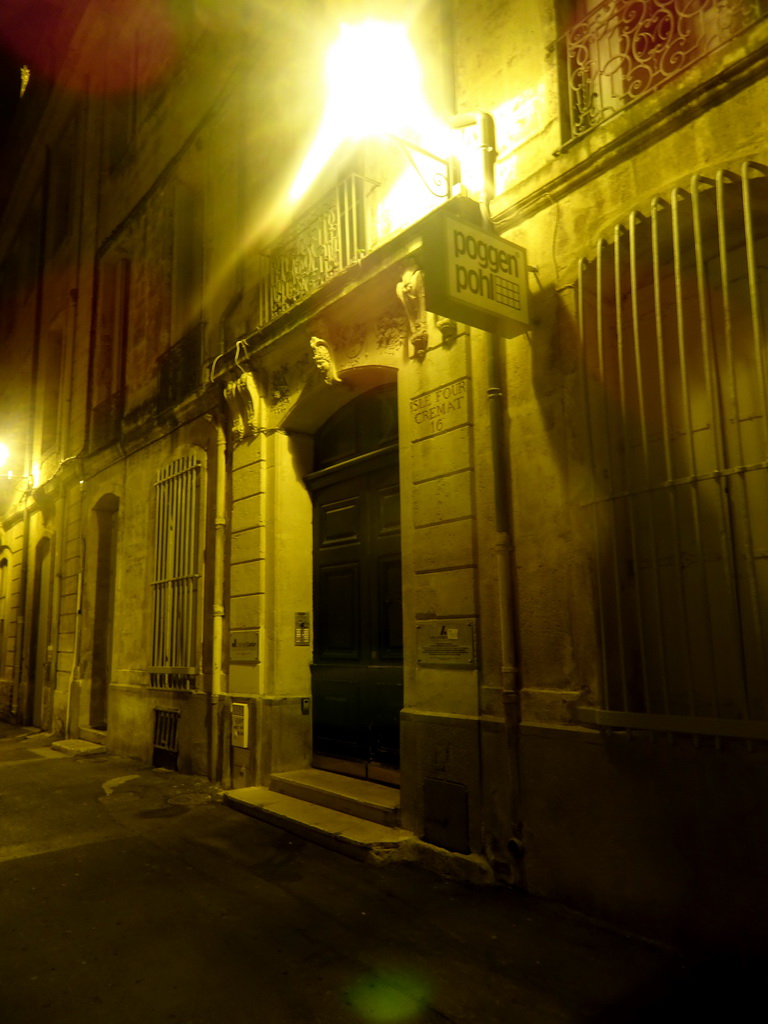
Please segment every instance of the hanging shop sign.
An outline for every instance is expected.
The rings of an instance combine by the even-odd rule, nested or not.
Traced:
[[[529,330],[526,249],[499,237],[473,222],[479,218],[479,206],[464,199],[461,207],[449,203],[425,219],[422,235],[422,252],[420,261],[424,272],[425,301],[426,309],[441,316],[509,338],[514,337]],[[473,214],[474,216],[455,216],[453,211]]]

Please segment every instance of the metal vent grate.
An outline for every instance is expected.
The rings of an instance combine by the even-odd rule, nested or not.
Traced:
[[[177,769],[179,747],[178,739],[180,711],[172,709],[154,708],[153,758],[152,762],[155,767],[169,768],[173,770]]]

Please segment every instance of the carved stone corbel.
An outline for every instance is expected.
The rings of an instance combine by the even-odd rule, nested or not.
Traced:
[[[413,347],[414,357],[421,360],[425,357],[428,341],[423,272],[418,268],[409,268],[403,273],[401,281],[396,287],[397,295],[405,310],[410,330],[410,341]]]
[[[252,371],[246,371],[237,380],[228,382],[224,389],[224,395],[230,415],[233,435],[236,440],[240,440],[246,436],[254,434],[258,424],[257,415],[259,396]]]
[[[444,347],[449,347],[455,343],[458,335],[458,326],[455,321],[443,316],[436,315],[435,320],[435,325],[442,335]]]
[[[326,384],[338,383],[341,379],[338,374],[336,369],[334,357],[328,344],[324,339],[314,336],[310,337],[310,343],[313,359]]]

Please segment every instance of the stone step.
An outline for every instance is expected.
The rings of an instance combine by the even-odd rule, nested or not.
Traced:
[[[302,838],[359,860],[395,859],[414,838],[410,832],[367,820],[263,787],[247,787],[223,792],[224,802],[236,809]]]
[[[270,785],[271,790],[362,819],[395,828],[399,827],[400,794],[399,789],[385,786],[362,779],[350,777],[314,768],[306,768],[272,775]]]

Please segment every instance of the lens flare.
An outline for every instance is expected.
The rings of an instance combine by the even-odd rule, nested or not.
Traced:
[[[327,94],[324,114],[314,140],[290,188],[289,199],[294,202],[301,197],[343,141],[384,134],[414,134],[420,137],[427,128],[433,130],[436,120],[423,93],[420,66],[404,24],[370,19],[353,25],[342,24],[339,36],[328,52],[326,63]]]
[[[363,977],[348,991],[347,996],[350,1003],[361,1015],[363,1019],[374,1024],[406,1024],[417,1019],[418,1014],[428,1005],[429,993],[427,984],[414,976],[399,972],[378,972]]]

